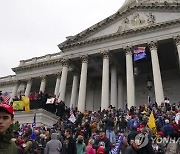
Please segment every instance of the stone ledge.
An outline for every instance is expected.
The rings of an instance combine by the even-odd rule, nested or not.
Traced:
[[[33,122],[34,115],[36,112],[36,126],[39,126],[43,124],[46,126],[51,127],[56,123],[59,117],[43,109],[38,109],[34,110],[31,110],[29,113],[24,111],[15,111],[15,116],[14,118],[16,122],[18,120],[20,124],[25,124],[27,123],[31,125]]]

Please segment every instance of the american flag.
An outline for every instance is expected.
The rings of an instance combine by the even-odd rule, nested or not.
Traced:
[[[140,60],[141,59],[146,58],[147,55],[146,55],[145,51],[146,47],[138,47],[134,48],[134,61]]]
[[[8,102],[11,97],[9,93],[7,92],[6,92],[2,94],[2,97],[5,102],[8,103]]]

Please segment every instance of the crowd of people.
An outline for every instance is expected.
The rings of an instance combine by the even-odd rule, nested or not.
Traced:
[[[18,148],[16,153],[29,154],[95,154],[154,154],[152,153],[161,154],[167,154],[180,153],[180,103],[171,103],[166,99],[159,107],[156,102],[148,105],[142,105],[138,107],[132,106],[129,110],[128,108],[122,109],[116,109],[110,105],[107,110],[89,111],[85,110],[83,114],[75,108],[71,109],[66,107],[63,101],[55,105],[56,113],[59,117],[56,124],[51,127],[48,127],[44,125],[34,127],[30,124],[21,124],[17,121],[12,125],[14,113],[12,107],[2,102],[0,104],[0,154],[10,153],[15,154],[15,150],[14,142]],[[152,112],[155,118],[156,132],[148,127],[149,118]],[[41,103],[42,99],[35,99]],[[6,129],[4,125],[7,124]],[[33,101],[34,98],[30,100]]]

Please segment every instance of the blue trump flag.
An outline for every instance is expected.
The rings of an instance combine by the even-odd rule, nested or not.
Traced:
[[[33,133],[36,126],[36,113],[35,112],[33,119],[32,127],[33,129]]]
[[[138,47],[134,48],[134,61],[135,61],[146,58],[147,56],[145,52],[146,47]]]
[[[109,154],[119,154],[120,152],[120,148],[122,144],[124,136],[122,133],[119,137],[117,142],[115,148],[111,150]]]

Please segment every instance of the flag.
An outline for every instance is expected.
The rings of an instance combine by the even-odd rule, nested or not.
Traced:
[[[148,121],[148,126],[154,135],[158,134],[157,133],[156,125],[154,115],[152,110]]]
[[[11,97],[9,93],[7,92],[6,92],[2,94],[2,98],[7,104],[8,102]]]
[[[116,144],[115,148],[111,150],[110,154],[119,154],[120,152],[120,147],[121,147],[124,136],[125,135],[120,135]]]
[[[24,108],[25,106],[23,101],[15,101],[14,100],[13,105],[14,110],[19,111],[20,110],[24,110]]]
[[[72,122],[73,123],[75,123],[76,119],[76,116],[75,118],[74,114],[72,110],[70,112],[70,116],[68,120]]]
[[[147,56],[145,52],[146,47],[138,47],[134,48],[134,61],[135,61],[146,58]]]
[[[33,132],[36,126],[36,113],[35,113],[33,118],[33,122],[32,124]]]
[[[25,111],[28,112],[30,112],[30,102],[29,97],[23,96],[22,95],[21,99],[24,103],[25,107]]]

